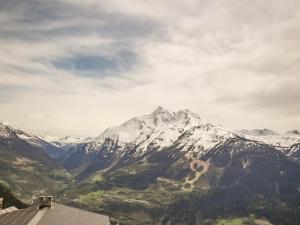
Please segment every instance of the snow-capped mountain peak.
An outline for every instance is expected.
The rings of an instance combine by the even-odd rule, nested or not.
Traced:
[[[207,149],[213,147],[217,142],[222,140],[226,137],[232,137],[234,134],[220,126],[214,125],[206,121],[196,114],[188,110],[181,110],[176,112],[172,112],[159,106],[158,108],[148,115],[146,115],[135,117],[116,127],[109,128],[100,135],[95,141],[90,144],[91,148],[87,151],[95,151],[108,139],[109,139],[118,144],[120,152],[128,146],[135,146],[137,149],[137,154],[142,154],[152,149],[162,149],[177,143],[183,146],[189,146],[193,144],[198,145],[197,149]]]
[[[104,137],[105,138],[118,138],[119,141],[126,142],[131,142],[138,138],[142,134],[146,135],[146,136],[156,132],[161,132],[169,128],[174,128],[176,127],[182,129],[187,128],[201,124],[201,119],[197,116],[188,111],[171,112],[161,107],[159,107],[149,115],[135,117],[127,121],[119,126],[108,128],[104,133],[99,136],[100,139]]]
[[[160,106],[156,108],[150,115],[150,116],[157,117],[166,117],[164,118],[172,117],[173,113],[164,108]]]

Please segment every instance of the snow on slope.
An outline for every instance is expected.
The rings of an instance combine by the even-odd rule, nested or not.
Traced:
[[[68,145],[68,147],[75,144],[82,143],[89,140],[90,139],[78,138],[74,138],[69,136],[65,137],[55,137],[39,135],[33,134],[33,133],[21,130],[15,126],[6,122],[0,122],[0,137],[5,138],[12,138],[16,136],[30,144],[37,147],[47,148],[56,147],[52,149],[54,149],[59,150],[61,147],[66,149]]]
[[[300,143],[293,145],[290,150],[289,155],[293,155],[299,153],[300,151]]]
[[[195,152],[201,155],[205,153],[216,145],[238,135],[251,140],[260,141],[274,146],[281,150],[287,150],[292,145],[300,142],[300,132],[296,130],[290,131],[284,134],[280,134],[268,129],[244,130],[238,131],[234,133],[218,125],[213,125],[196,114],[188,110],[181,110],[177,112],[171,112],[159,106],[155,111],[148,115],[135,117],[118,126],[109,128],[96,138],[64,137],[56,137],[41,135],[36,135],[29,132],[22,131],[14,126],[7,123],[0,123],[0,137],[4,137],[8,138],[15,134],[24,140],[34,145],[41,146],[50,144],[58,148],[66,150],[73,146],[87,143],[85,146],[85,152],[93,152],[98,151],[108,138],[119,147],[116,150],[121,152],[127,147],[137,147],[136,154],[141,155],[152,149],[160,150],[166,147],[174,145],[179,146],[183,151],[187,151]]]
[[[0,135],[1,137],[5,137],[5,135],[4,131],[6,131],[6,137],[15,137],[14,135],[34,146],[42,147],[43,145],[48,144],[50,144],[40,138],[36,135],[29,132],[28,132],[21,130],[15,126],[6,122],[0,122]]]
[[[5,139],[12,138],[14,135],[9,124],[5,122],[0,122],[0,137]]]
[[[141,155],[152,149],[160,150],[165,147],[171,146],[174,144],[178,144],[178,146],[182,146],[183,150],[190,150],[189,147],[193,146],[193,151],[197,152],[209,149],[225,139],[235,136],[233,133],[220,126],[213,125],[204,120],[196,114],[191,112],[188,110],[183,110],[176,112],[171,112],[159,106],[155,111],[148,115],[140,116],[134,118],[116,127],[110,128],[105,131],[93,141],[89,143],[89,148],[85,151],[97,151],[106,139],[110,139],[117,143],[119,147],[118,150],[121,151],[129,146],[133,146],[137,147],[137,154]]]
[[[40,135],[39,133],[38,137],[43,140],[59,148],[62,147],[66,148],[74,145],[87,142],[92,140],[92,138],[79,137],[75,137],[69,136],[61,137],[45,135]]]
[[[280,149],[286,149],[297,143],[300,143],[300,132],[296,130],[289,131],[285,133],[278,133],[274,131],[266,129],[257,129],[253,130],[245,130],[237,131],[238,134],[248,139],[253,140],[264,142],[264,143],[272,145]]]

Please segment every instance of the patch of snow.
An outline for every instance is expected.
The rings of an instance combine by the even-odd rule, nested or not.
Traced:
[[[16,134],[17,128],[11,124],[10,124],[6,122],[0,122],[0,137],[3,138],[7,139],[10,138],[14,138]]]
[[[77,144],[89,142],[89,141],[93,140],[92,138],[78,137],[67,136],[63,137],[54,136],[44,135],[38,135],[38,139],[39,138],[44,141],[49,143],[59,148],[62,147],[67,148],[65,147],[70,147]]]
[[[297,144],[291,147],[290,151],[289,151],[288,155],[291,155],[299,151],[300,147],[300,143],[298,144]]]
[[[286,133],[279,133],[265,129],[263,130],[255,129],[257,130],[245,130],[237,131],[236,133],[245,138],[252,140],[263,142],[278,148],[280,150],[289,148],[293,145],[297,143],[300,143],[300,136],[297,132],[297,130],[295,131],[290,131]]]

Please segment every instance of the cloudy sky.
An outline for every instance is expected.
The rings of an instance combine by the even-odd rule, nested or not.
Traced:
[[[171,110],[188,109],[198,113],[209,120],[232,129],[247,128],[269,128],[282,131],[300,127],[300,0],[209,0],[72,0],[0,0],[0,120],[9,122],[19,127],[37,132],[46,132],[53,135],[97,135],[106,127],[116,125],[136,115],[150,113],[159,105]]]

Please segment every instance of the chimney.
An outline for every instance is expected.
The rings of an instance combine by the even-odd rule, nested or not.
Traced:
[[[46,207],[51,207],[49,208],[53,207],[53,196],[46,196],[48,197],[44,196],[40,196],[39,201],[39,209]]]
[[[2,198],[0,198],[0,209],[1,211],[4,207],[4,203],[3,205],[4,199]]]

